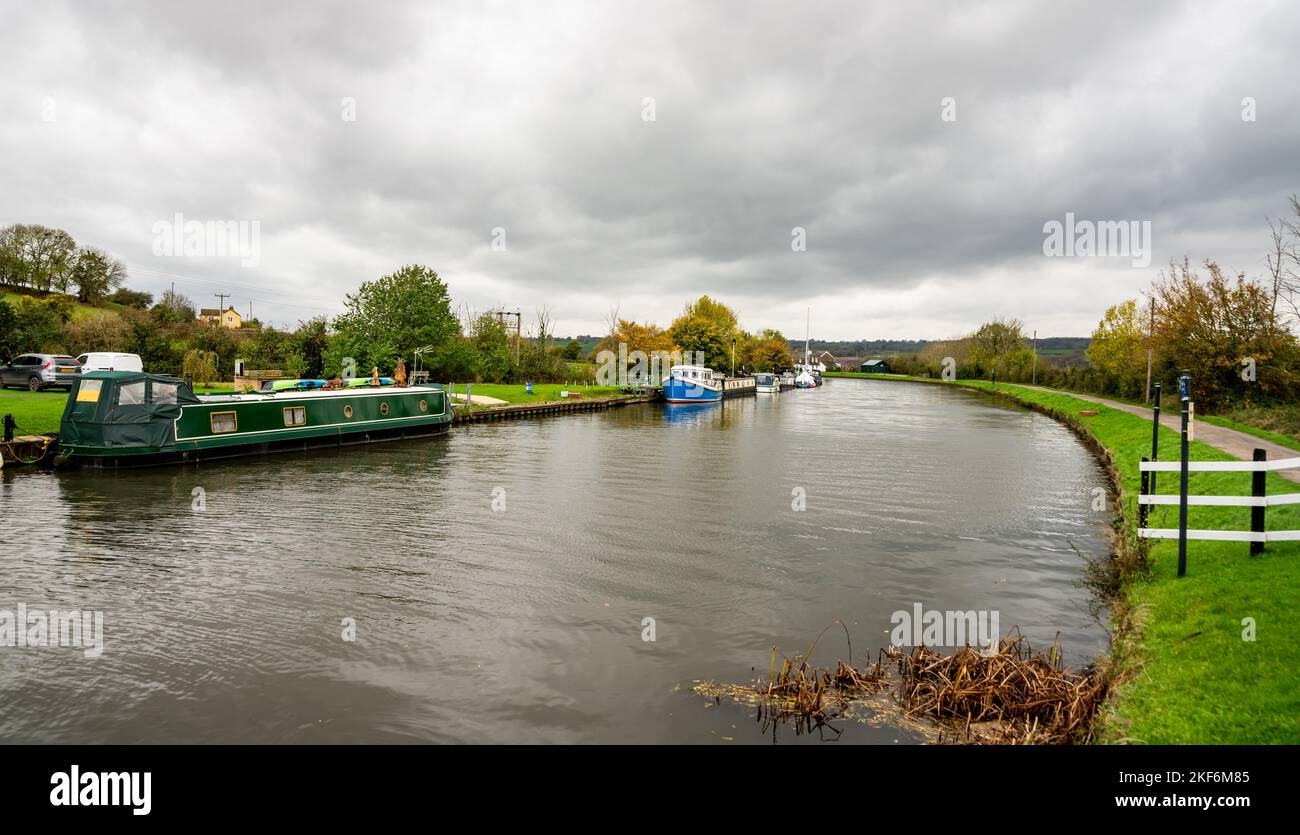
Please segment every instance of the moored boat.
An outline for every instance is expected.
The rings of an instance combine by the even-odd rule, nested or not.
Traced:
[[[197,396],[185,381],[172,377],[134,372],[91,372],[80,376],[70,391],[60,427],[58,464],[100,467],[124,467],[198,461],[320,446],[339,446],[405,438],[424,437],[446,431],[452,418],[445,392],[440,385],[395,386],[383,385],[327,391],[315,388]]]
[[[756,390],[759,393],[779,393],[781,389],[780,379],[776,374],[768,373],[758,373],[754,374]]]
[[[707,367],[691,365],[675,365],[670,368],[669,373],[662,381],[664,398],[668,403],[695,403],[718,402],[723,397],[724,380]]]

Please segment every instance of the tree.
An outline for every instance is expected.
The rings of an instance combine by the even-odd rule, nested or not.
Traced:
[[[331,338],[326,317],[319,316],[300,323],[287,340],[286,351],[302,359],[304,375],[324,376],[325,355],[329,347]]]
[[[175,374],[180,372],[182,364],[182,343],[173,343],[164,331],[157,317],[132,309],[127,309],[120,315],[130,326],[130,343],[127,350],[140,356],[144,367],[155,373]]]
[[[183,362],[183,375],[204,386],[216,379],[218,375],[217,366],[217,356],[215,352],[197,349],[193,349],[186,352]]]
[[[582,344],[576,339],[571,339],[563,346],[562,355],[567,361],[576,361],[580,358],[582,350]]]
[[[704,358],[704,364],[716,371],[729,372],[731,368],[732,344],[734,338],[737,360],[741,357],[742,344],[747,337],[739,328],[737,317],[733,310],[724,304],[704,295],[686,307],[684,312],[668,329],[675,344],[683,351],[699,352]]]
[[[1293,194],[1290,198],[1291,214],[1274,222],[1271,218],[1267,219],[1270,232],[1270,248],[1266,258],[1269,271],[1269,289],[1271,296],[1270,310],[1275,314],[1275,326],[1281,323],[1277,320],[1284,314],[1294,319],[1300,319],[1300,237],[1300,197]],[[1278,311],[1283,304],[1286,310]]]
[[[629,320],[616,319],[609,334],[603,338],[593,349],[592,356],[595,357],[603,351],[609,351],[618,356],[620,345],[626,345],[626,351],[629,356],[634,352],[639,351],[645,353],[648,357],[657,352],[672,352],[675,347],[673,339],[664,329],[653,323],[639,323]]]
[[[126,279],[126,269],[123,264],[100,249],[92,247],[85,247],[77,250],[70,272],[71,280],[78,288],[78,299],[84,303],[95,305],[105,300],[109,294],[122,286]]]
[[[1208,278],[1202,280],[1186,259],[1180,264],[1172,262],[1167,273],[1163,271],[1152,287],[1156,313],[1154,339],[1158,376],[1168,387],[1174,386],[1180,369],[1185,368],[1192,372],[1195,401],[1211,408],[1233,401],[1261,402],[1294,399],[1298,362],[1296,336],[1287,329],[1277,327],[1271,289],[1239,275],[1229,280],[1215,261],[1205,261]]]
[[[684,312],[683,317],[698,317],[712,322],[723,339],[728,342],[738,329],[738,319],[734,311],[726,305],[711,298],[707,295],[703,295],[693,303],[687,306]]]
[[[0,297],[0,360],[6,360],[11,359],[22,350],[17,331],[17,314],[13,307]]]
[[[108,297],[107,301],[124,306],[140,309],[148,309],[153,302],[153,297],[151,293],[132,290],[124,287],[120,287]]]
[[[1091,338],[1085,356],[1098,373],[1102,391],[1115,393],[1128,398],[1142,393],[1145,382],[1145,362],[1146,338],[1135,300],[1129,299],[1108,309]]]
[[[69,297],[59,294],[36,299],[23,296],[12,309],[11,324],[5,341],[14,344],[14,351],[38,351],[65,352],[67,339],[62,328],[70,321],[73,309],[73,302]]]
[[[69,269],[74,259],[76,244],[71,235],[65,231],[38,225],[16,224],[0,229],[0,282],[46,291],[57,290],[66,291],[69,281]]]
[[[995,372],[1004,380],[1019,376],[1027,362],[1032,362],[1032,353],[1025,350],[1026,343],[1021,322],[1015,319],[1004,320],[995,319],[982,325],[973,336],[969,360],[978,375]]]
[[[150,311],[157,321],[164,324],[192,323],[195,319],[196,313],[194,305],[186,296],[170,289],[164,292],[160,300]]]
[[[514,363],[514,354],[509,335],[503,322],[494,316],[486,313],[477,317],[474,323],[470,338],[472,346],[476,354],[476,375],[479,380],[490,383],[499,383],[508,381],[511,377]]]
[[[779,330],[767,329],[752,341],[752,345],[746,352],[746,359],[754,371],[778,373],[793,369],[793,364],[788,349],[788,342]]]
[[[120,315],[104,315],[90,316],[80,320],[70,322],[63,327],[69,354],[77,354],[94,351],[130,352],[132,336],[130,323]]]
[[[730,367],[730,348],[729,334],[726,338],[714,320],[697,315],[685,315],[675,320],[669,331],[672,341],[680,350],[693,352],[693,359],[702,357],[705,365],[714,370],[726,372]]]
[[[434,270],[418,265],[408,265],[391,274],[362,284],[357,293],[346,296],[346,312],[337,317],[333,323],[337,336],[332,340],[326,365],[331,372],[341,369],[346,358],[353,358],[358,371],[367,371],[376,365],[383,370],[392,369],[398,357],[409,357],[415,349],[429,345],[442,350],[459,332],[459,323],[452,311],[447,287]]]

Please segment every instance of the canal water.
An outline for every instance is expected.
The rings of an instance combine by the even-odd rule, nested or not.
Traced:
[[[892,612],[912,609],[997,611],[1002,632],[1017,627],[1044,649],[1060,631],[1067,663],[1076,668],[1105,651],[1106,635],[1079,584],[1085,559],[1105,556],[1108,512],[1092,509],[1105,474],[1072,434],[1049,418],[950,387],[836,378],[821,388],[682,407],[657,405],[455,428],[443,438],[178,468],[113,473],[0,471],[0,608],[102,610],[105,651],[95,659],[74,648],[0,647],[0,742],[617,742],[818,743],[822,736],[760,729],[750,708],[695,696],[692,682],[746,683],[767,671],[773,646],[795,655],[837,618],[849,626],[855,663],[889,643]],[[892,744],[919,741],[918,733],[879,720],[838,722],[840,742]],[[823,637],[814,660],[829,665],[849,652],[839,627]]]

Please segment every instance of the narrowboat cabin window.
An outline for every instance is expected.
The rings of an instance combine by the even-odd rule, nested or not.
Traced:
[[[389,407],[386,402],[380,404],[379,410],[382,415],[387,415],[389,411]]]
[[[210,413],[210,420],[211,432],[214,434],[233,432],[237,430],[237,416],[235,411],[225,411],[223,412],[214,412]]]
[[[343,411],[344,417],[350,419],[353,415],[353,409],[350,404],[345,406]]]
[[[426,412],[428,407],[426,400],[419,400],[419,408],[421,412]]]
[[[285,426],[305,426],[306,422],[305,417],[305,406],[296,406],[294,407],[286,407],[283,409],[284,421]]]
[[[173,404],[177,403],[177,387],[175,384],[153,381],[152,384],[152,402],[156,404]]]
[[[117,387],[116,401],[117,405],[143,405],[146,401],[146,383],[142,381],[122,384]]]

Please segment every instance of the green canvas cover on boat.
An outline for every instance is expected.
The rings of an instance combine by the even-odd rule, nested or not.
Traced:
[[[130,447],[164,447],[174,443],[173,421],[181,415],[181,405],[201,403],[185,381],[174,377],[136,372],[95,371],[82,374],[71,388],[60,426],[60,443],[69,446],[91,446],[105,448]]]

